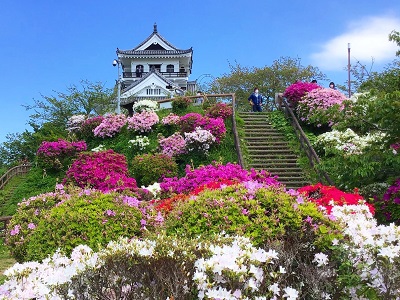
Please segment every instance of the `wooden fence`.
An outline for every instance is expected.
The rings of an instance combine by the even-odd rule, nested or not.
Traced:
[[[9,181],[11,179],[15,176],[21,175],[25,174],[30,170],[31,166],[30,164],[23,164],[14,167],[8,170],[0,179],[0,190],[4,188],[4,187]]]

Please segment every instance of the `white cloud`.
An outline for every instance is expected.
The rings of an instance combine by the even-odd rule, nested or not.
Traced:
[[[372,57],[376,63],[385,63],[395,59],[395,53],[398,48],[396,44],[388,40],[388,36],[392,30],[400,30],[400,20],[393,17],[381,16],[378,17],[369,17],[349,24],[347,31],[327,41],[320,46],[320,51],[312,54],[311,57],[315,65],[324,70],[342,70],[347,66],[348,50],[348,43],[350,43],[350,56],[352,65],[356,60],[367,64],[371,62]]]

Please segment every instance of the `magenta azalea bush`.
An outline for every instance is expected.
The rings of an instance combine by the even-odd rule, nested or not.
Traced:
[[[303,82],[296,82],[291,85],[284,91],[283,95],[292,106],[296,106],[299,101],[309,92],[320,87],[319,85],[315,83]]]
[[[330,127],[340,120],[340,112],[344,109],[344,104],[343,102],[347,99],[344,94],[336,90],[328,88],[319,88],[313,90],[309,92],[298,102],[297,111],[299,118],[305,123],[314,125],[318,127],[323,125],[327,125]]]
[[[128,168],[125,156],[117,153],[112,150],[86,153],[81,153],[71,166],[67,172],[63,183],[71,183],[82,188],[92,188],[104,191],[129,189],[136,188],[136,183],[135,179],[128,176]]]
[[[177,156],[186,153],[186,144],[185,140],[182,135],[178,132],[177,132],[172,135],[166,138],[162,136],[159,137],[159,145],[161,149],[161,153],[166,155],[170,157]]]
[[[60,140],[54,142],[44,141],[40,146],[36,154],[37,156],[38,162],[43,168],[48,169],[61,169],[66,166],[66,162],[67,163],[80,152],[87,150],[87,146],[85,141],[71,142],[66,141],[62,139],[58,139]]]
[[[381,199],[375,199],[374,203],[376,210],[376,216],[379,221],[383,223],[388,223],[392,222],[396,224],[396,225],[400,225],[400,178],[398,178],[387,190]]]
[[[167,195],[184,193],[187,194],[189,193],[199,186],[209,183],[227,180],[233,180],[238,182],[255,181],[263,184],[276,186],[280,185],[275,176],[271,176],[267,171],[263,170],[259,171],[252,169],[250,171],[242,169],[240,165],[231,163],[227,163],[226,165],[218,164],[212,164],[200,167],[196,169],[192,169],[191,166],[187,165],[185,171],[185,176],[180,178],[175,177],[169,178],[164,178],[160,184],[161,191]]]
[[[109,137],[113,137],[118,133],[120,132],[122,127],[127,124],[126,123],[126,116],[122,114],[119,114],[115,115],[110,115],[106,116],[98,126],[93,130],[94,136],[104,138]]]
[[[132,114],[134,115],[133,116],[128,118],[127,120],[128,124],[128,129],[132,129],[135,131],[143,133],[144,132],[149,132],[152,130],[152,126],[153,126],[159,122],[159,118],[157,114],[155,112],[149,111],[142,111],[144,112]]]

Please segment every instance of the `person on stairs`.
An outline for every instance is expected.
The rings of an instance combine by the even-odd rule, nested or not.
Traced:
[[[259,91],[257,87],[255,87],[253,93],[249,96],[248,100],[250,104],[251,106],[252,104],[252,111],[255,112],[261,112],[262,110],[262,102],[263,100],[261,94],[259,94]]]

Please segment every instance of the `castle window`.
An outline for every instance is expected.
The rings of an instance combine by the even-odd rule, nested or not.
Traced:
[[[161,89],[156,89],[148,88],[150,89],[146,89],[146,95],[161,95]]]
[[[171,64],[167,65],[166,70],[166,71],[170,73],[174,72],[174,65]]]

